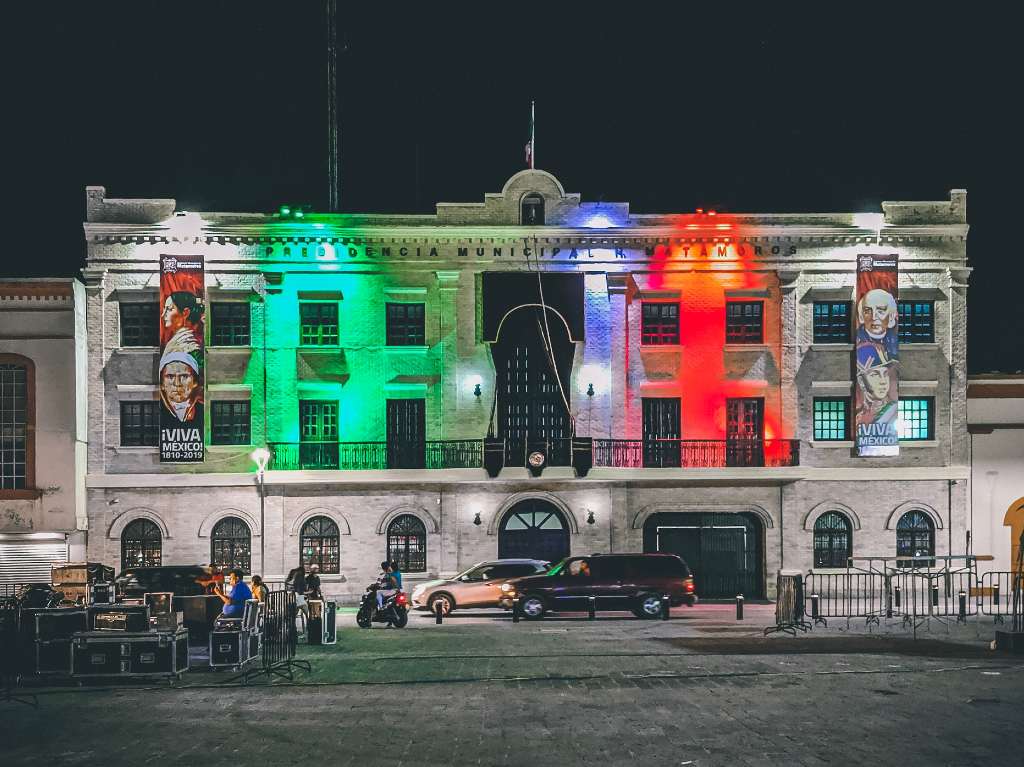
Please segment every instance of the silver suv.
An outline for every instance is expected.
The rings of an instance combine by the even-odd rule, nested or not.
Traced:
[[[445,616],[457,608],[499,607],[502,584],[510,579],[544,573],[551,564],[545,561],[528,559],[501,559],[477,564],[450,579],[429,581],[417,585],[411,594],[414,608],[435,611],[439,603]]]

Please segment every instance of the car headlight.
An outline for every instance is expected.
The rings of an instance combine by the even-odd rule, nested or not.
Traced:
[[[508,583],[503,583],[501,586],[501,591],[505,593],[511,593],[515,592],[515,585]]]

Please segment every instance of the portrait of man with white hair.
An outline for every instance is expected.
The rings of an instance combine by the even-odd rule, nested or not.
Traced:
[[[857,347],[865,343],[870,343],[881,347],[889,358],[894,359],[898,357],[898,305],[892,294],[880,288],[875,288],[866,292],[858,303],[857,310],[858,314]]]

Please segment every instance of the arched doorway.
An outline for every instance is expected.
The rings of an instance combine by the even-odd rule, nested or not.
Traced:
[[[557,562],[570,554],[569,529],[566,519],[556,506],[542,499],[526,499],[514,505],[503,517],[498,532],[498,558],[525,558]]]
[[[575,347],[570,338],[564,321],[553,309],[530,305],[512,310],[502,321],[497,341],[491,345],[496,374],[496,410],[498,434],[505,439],[505,464],[511,466],[525,466],[528,455],[534,451],[544,452],[548,465],[566,465],[570,464],[572,428],[568,410],[569,384]]]
[[[764,529],[761,520],[751,513],[723,513],[667,512],[654,514],[645,521],[643,533],[645,553],[662,552],[677,554],[685,560],[693,572],[698,596],[704,598],[732,598],[740,594],[748,598],[765,598]]]

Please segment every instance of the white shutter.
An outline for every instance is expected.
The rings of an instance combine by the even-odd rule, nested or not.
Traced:
[[[35,541],[27,540],[8,540],[0,541],[0,585],[20,584],[41,582],[51,583],[51,564],[67,562],[67,544],[63,541]]]

